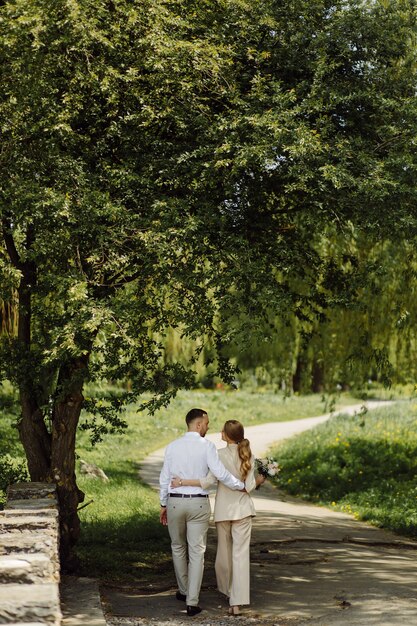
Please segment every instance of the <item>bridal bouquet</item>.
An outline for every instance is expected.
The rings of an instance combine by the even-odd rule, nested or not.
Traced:
[[[255,459],[255,468],[260,475],[269,478],[276,476],[279,472],[280,468],[276,460],[272,458],[268,457],[263,459]],[[259,486],[255,488],[259,490]]]

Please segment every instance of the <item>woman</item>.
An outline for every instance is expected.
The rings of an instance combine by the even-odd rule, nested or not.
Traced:
[[[222,439],[228,445],[218,451],[220,459],[228,470],[235,476],[245,482],[246,491],[234,491],[218,482],[214,511],[214,520],[216,524],[218,540],[215,568],[218,589],[229,598],[229,614],[234,615],[240,615],[240,605],[250,604],[250,542],[252,523],[252,518],[256,515],[254,506],[249,492],[265,481],[264,476],[254,476],[254,458],[251,452],[249,441],[244,437],[244,429],[242,424],[236,420],[227,420],[224,425],[222,432]],[[180,477],[175,477],[170,485],[175,488],[182,486],[200,486],[205,489],[216,481],[214,477],[210,472],[206,477],[199,479],[188,479]]]

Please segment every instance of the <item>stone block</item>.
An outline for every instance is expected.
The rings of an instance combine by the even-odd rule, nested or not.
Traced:
[[[25,532],[29,531],[34,532],[41,532],[45,531],[52,534],[57,534],[58,530],[57,525],[57,520],[51,517],[42,517],[33,515],[27,512],[26,516],[21,515],[17,516],[10,515],[4,516],[0,516],[0,534],[18,531],[19,532]]]
[[[35,499],[54,497],[56,493],[56,485],[52,483],[32,482],[28,483],[21,482],[23,483],[15,483],[9,486],[7,490],[7,500],[19,500],[37,498]]]
[[[62,617],[60,607],[58,584],[38,584],[22,585],[8,584],[0,586],[0,624],[33,623],[37,622],[51,626],[60,626]]]
[[[12,554],[0,556],[0,584],[13,584],[11,583],[26,584],[55,583],[59,582],[59,569],[56,564],[47,556],[42,554]]]
[[[54,562],[58,562],[58,545],[56,533],[49,533],[11,532],[0,535],[0,555],[20,554],[44,554]]]
[[[0,512],[0,517],[21,516],[29,516],[44,517],[53,518],[58,520],[59,515],[57,506],[52,501],[52,506],[49,506],[49,508],[37,508],[30,504],[31,500],[24,500],[23,503],[29,503],[29,506],[25,508],[20,508],[17,506],[15,501],[10,508],[6,508]]]
[[[5,504],[4,510],[11,509],[20,509],[28,511],[38,510],[43,509],[56,509],[58,505],[57,499],[53,498],[33,498],[29,499],[17,499],[9,501]]]

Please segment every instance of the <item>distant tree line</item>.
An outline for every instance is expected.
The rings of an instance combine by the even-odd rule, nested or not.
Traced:
[[[332,251],[334,267],[331,280],[332,302],[319,309],[307,311],[295,310],[284,316],[271,310],[263,329],[265,341],[257,334],[238,345],[229,345],[227,352],[237,369],[235,385],[267,386],[287,393],[334,392],[338,390],[363,389],[369,383],[413,385],[417,382],[417,259],[415,246],[409,242],[394,243],[387,240],[378,242],[373,247],[353,236],[348,254],[345,247],[341,256],[336,253],[337,247],[334,240],[327,241],[328,252]],[[180,330],[170,328],[163,334],[164,358],[172,362],[179,361],[185,365],[194,355],[196,346],[180,334]],[[213,388],[221,382],[216,376],[215,351],[210,339],[197,342],[203,348],[195,367],[195,383]]]

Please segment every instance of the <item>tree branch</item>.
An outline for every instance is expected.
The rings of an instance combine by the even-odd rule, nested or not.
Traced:
[[[21,260],[18,252],[13,238],[11,225],[7,218],[3,218],[2,221],[3,236],[6,247],[7,252],[12,263],[16,268],[22,271],[24,270],[24,266]]]

